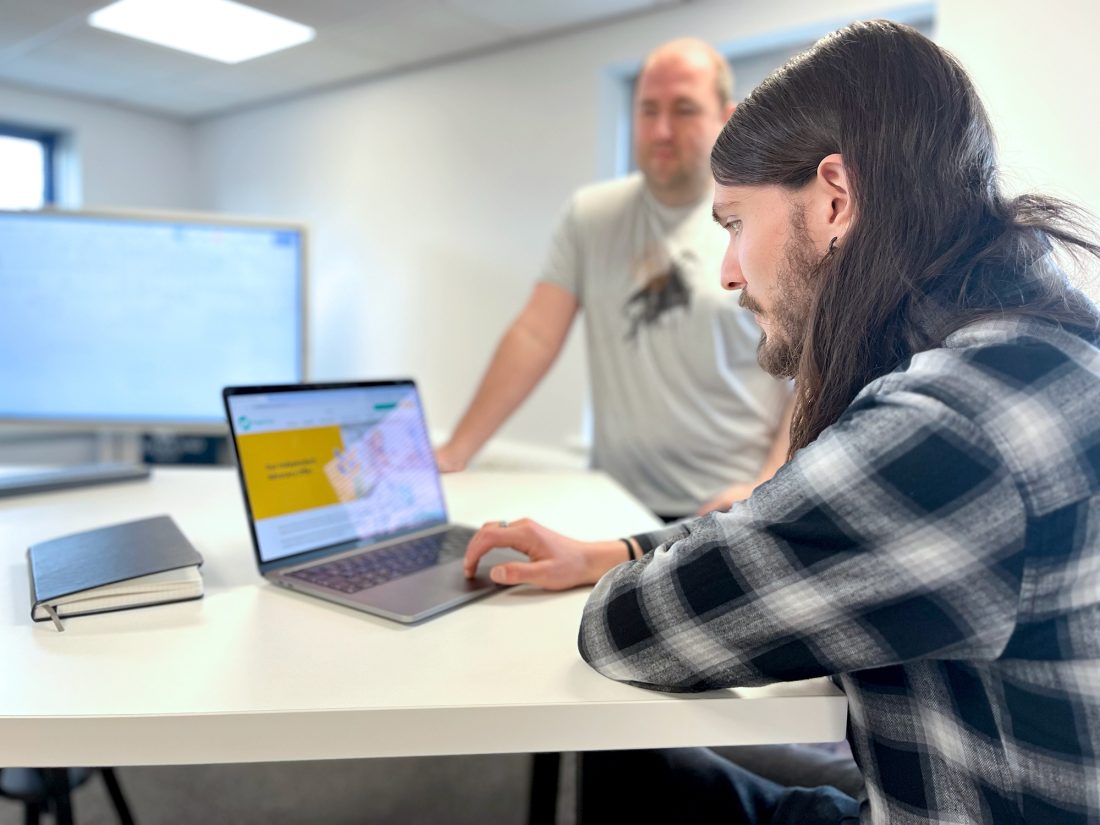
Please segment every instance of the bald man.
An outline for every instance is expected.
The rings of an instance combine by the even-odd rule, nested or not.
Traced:
[[[639,172],[622,179],[582,188],[570,200],[555,236],[541,277],[523,310],[505,333],[470,405],[449,441],[436,452],[442,470],[460,471],[541,380],[561,350],[578,311],[584,309],[594,426],[592,465],[609,473],[658,515],[667,520],[727,507],[772,475],[787,456],[789,385],[762,372],[754,356],[761,334],[751,314],[720,288],[719,276],[725,237],[712,223],[709,157],[714,141],[734,109],[731,72],[722,56],[701,40],[683,39],[661,45],[647,57],[637,83],[633,113],[634,153]]]

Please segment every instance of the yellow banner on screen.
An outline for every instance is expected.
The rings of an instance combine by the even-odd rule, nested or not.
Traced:
[[[247,484],[253,517],[258,520],[340,503],[339,497],[324,472],[324,465],[345,448],[338,426],[240,435],[237,442],[239,458]]]

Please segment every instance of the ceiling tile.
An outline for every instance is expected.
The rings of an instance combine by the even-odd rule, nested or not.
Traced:
[[[406,65],[455,54],[498,43],[511,37],[513,33],[497,25],[475,19],[436,0],[428,0],[378,10],[325,35],[333,40],[366,54],[389,57],[395,65]]]
[[[186,81],[196,89],[219,89],[232,94],[246,93],[259,97],[293,93],[310,87],[332,83],[354,77],[359,77],[386,66],[377,59],[372,59],[352,49],[315,41],[233,66],[197,73]]]
[[[28,52],[26,57],[42,62],[54,62],[78,68],[91,76],[98,75],[108,78],[120,75],[147,82],[160,78],[202,71],[220,65],[201,57],[86,26],[82,26]]]
[[[198,88],[190,84],[163,83],[142,87],[131,86],[118,91],[107,99],[132,107],[158,114],[188,119],[200,117],[210,111],[225,110],[251,103],[250,96],[208,88]]]
[[[88,14],[105,3],[86,0],[57,0],[53,2],[29,2],[25,0],[0,0],[0,62],[4,59],[6,52],[20,51],[46,41],[69,30],[83,25]]]
[[[95,96],[115,93],[133,83],[124,73],[87,72],[80,65],[39,58],[32,55],[7,61],[0,66],[0,79],[7,81],[73,94]]]
[[[404,6],[415,8],[424,4],[424,0],[370,0],[366,3],[362,0],[243,0],[249,5],[318,29],[340,25],[360,19],[391,7]]]
[[[570,27],[649,8],[662,4],[662,0],[557,0],[553,3],[539,2],[516,2],[512,0],[444,0],[447,5],[471,17],[518,32],[529,34],[546,30]]]

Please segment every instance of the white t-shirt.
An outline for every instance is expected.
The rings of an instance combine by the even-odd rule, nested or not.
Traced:
[[[572,197],[553,240],[541,280],[564,288],[576,296],[584,312],[594,420],[593,466],[608,472],[655,512],[665,515],[686,515],[731,483],[750,481],[758,474],[773,441],[790,387],[763,372],[755,360],[760,331],[750,312],[737,306],[737,295],[721,288],[719,276],[727,235],[711,221],[711,196],[689,208],[665,208],[652,197],[639,174],[581,189]]]

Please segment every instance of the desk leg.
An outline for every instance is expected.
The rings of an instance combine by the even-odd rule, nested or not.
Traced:
[[[528,825],[555,825],[557,810],[557,799],[561,758],[561,754],[556,752],[533,754],[532,772],[529,805]]]

